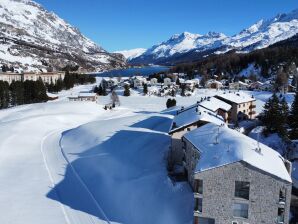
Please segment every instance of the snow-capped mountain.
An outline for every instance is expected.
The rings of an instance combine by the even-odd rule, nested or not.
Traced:
[[[52,12],[49,12],[40,5],[30,0],[0,0],[0,64],[11,64],[16,67],[29,70],[45,69],[48,67],[61,68],[69,64],[73,65],[77,64],[85,68],[92,70],[101,70],[125,66],[125,60],[122,55],[109,53],[86,37],[77,29],[69,24]]]
[[[116,53],[124,55],[124,57],[128,60],[132,60],[134,58],[138,57],[144,53],[147,49],[143,48],[138,48],[129,50],[117,51],[113,52]]]
[[[130,63],[142,63],[169,64],[179,62],[194,60],[216,53],[218,54],[228,52],[226,51],[235,50],[241,52],[249,52],[253,50],[264,48],[278,42],[292,37],[298,33],[298,10],[295,10],[287,14],[280,14],[273,18],[268,20],[261,20],[246,29],[242,30],[240,33],[233,36],[227,36],[221,33],[210,32],[206,35],[194,34],[186,32],[172,36],[170,39],[154,46],[149,49],[141,55],[131,60]]]

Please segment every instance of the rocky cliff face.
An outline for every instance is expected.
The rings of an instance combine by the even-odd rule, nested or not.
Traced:
[[[126,66],[125,58],[120,54],[109,53],[86,37],[77,29],[69,24],[52,12],[49,12],[40,5],[30,0],[0,0],[0,64],[10,64],[17,68],[27,70],[34,70],[47,69],[51,67],[60,69],[68,65],[78,65],[91,71],[99,71]]]

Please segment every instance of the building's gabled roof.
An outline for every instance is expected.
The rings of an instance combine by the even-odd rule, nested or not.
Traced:
[[[227,103],[225,103],[225,102],[214,97],[210,97],[212,98],[207,98],[207,100],[205,100],[199,104],[201,105],[201,106],[210,110],[214,112],[215,112],[219,109],[221,109],[225,111],[229,111],[231,109],[231,105]]]
[[[230,92],[215,96],[218,98],[221,98],[226,100],[237,104],[244,103],[248,102],[255,101],[255,98],[252,96],[245,93],[241,91],[237,92]]]
[[[201,172],[233,163],[242,161],[247,163],[254,167],[279,178],[291,183],[292,181],[290,176],[284,164],[284,160],[280,154],[266,145],[259,143],[255,140],[235,130],[231,129],[226,126],[220,126],[210,123],[189,132],[184,135],[184,138],[188,140],[195,147],[199,150],[201,155],[195,170],[196,173]]]
[[[222,117],[217,115],[211,111],[201,107],[198,104],[194,104],[194,105],[184,108],[179,111],[177,111],[177,114],[174,118],[172,123],[171,130],[168,132],[172,133],[176,131],[186,127],[195,123],[199,121],[202,121],[214,123],[219,125],[224,124],[224,121]]]

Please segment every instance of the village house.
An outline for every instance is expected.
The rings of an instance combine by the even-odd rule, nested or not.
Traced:
[[[263,91],[273,91],[274,87],[270,82],[266,82],[262,85],[261,85],[259,89]]]
[[[96,93],[84,92],[80,92],[78,95],[74,96],[67,97],[69,98],[69,101],[89,101],[96,102],[98,98],[98,95]]]
[[[138,88],[142,87],[146,82],[147,84],[147,82],[146,78],[145,78],[141,76],[137,76],[133,77],[133,84],[134,88]]]
[[[249,89],[254,90],[259,90],[260,88],[263,84],[263,83],[259,81],[255,81],[257,82],[254,82],[249,85]]]
[[[153,86],[157,85],[158,81],[158,79],[156,78],[151,78],[150,81],[151,86]]]
[[[164,78],[163,82],[164,80],[164,83],[165,86],[169,86],[173,83],[172,82],[170,78]]]
[[[219,89],[223,88],[223,84],[220,82],[216,80],[208,80],[206,84],[206,87],[212,89]]]
[[[291,163],[283,158],[278,152],[224,125],[219,126],[213,123],[209,123],[186,133],[183,138],[183,162],[188,180],[194,192],[194,224],[249,224],[275,224],[273,223],[285,224],[289,224],[289,213],[291,197],[292,180],[291,179]]]
[[[231,105],[225,102],[214,97],[207,97],[206,100],[202,101],[200,104],[200,106],[206,109],[211,111],[216,114],[222,117],[223,117],[224,121],[227,122],[229,118],[229,114],[232,107]]]
[[[102,78],[101,83],[102,88],[109,89],[110,89],[118,85],[118,80],[115,78]]]
[[[171,136],[171,147],[169,157],[169,166],[173,166],[175,164],[182,165],[183,156],[182,145],[182,136],[186,133],[199,127],[207,123],[214,123],[219,125],[224,124],[224,119],[220,116],[218,116],[214,113],[199,106],[199,102],[195,104],[185,108],[181,106],[181,109],[177,109],[176,114],[173,120],[171,127],[169,131],[169,135]]]
[[[255,112],[256,107],[255,103],[256,99],[254,97],[247,94],[243,92],[227,92],[229,93],[224,93],[220,95],[216,95],[215,98],[216,98],[227,103],[231,105],[232,107],[228,113],[228,122],[232,122],[235,123],[242,120],[251,119],[255,119],[256,115],[256,110]]]
[[[240,81],[237,82],[229,83],[229,89],[232,90],[247,90],[249,86],[248,84]]]

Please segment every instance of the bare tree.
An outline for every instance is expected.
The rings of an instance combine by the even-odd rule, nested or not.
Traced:
[[[114,90],[111,92],[110,99],[111,97],[111,102],[113,106],[113,107],[117,105],[120,106],[120,101],[118,96],[116,92]]]

